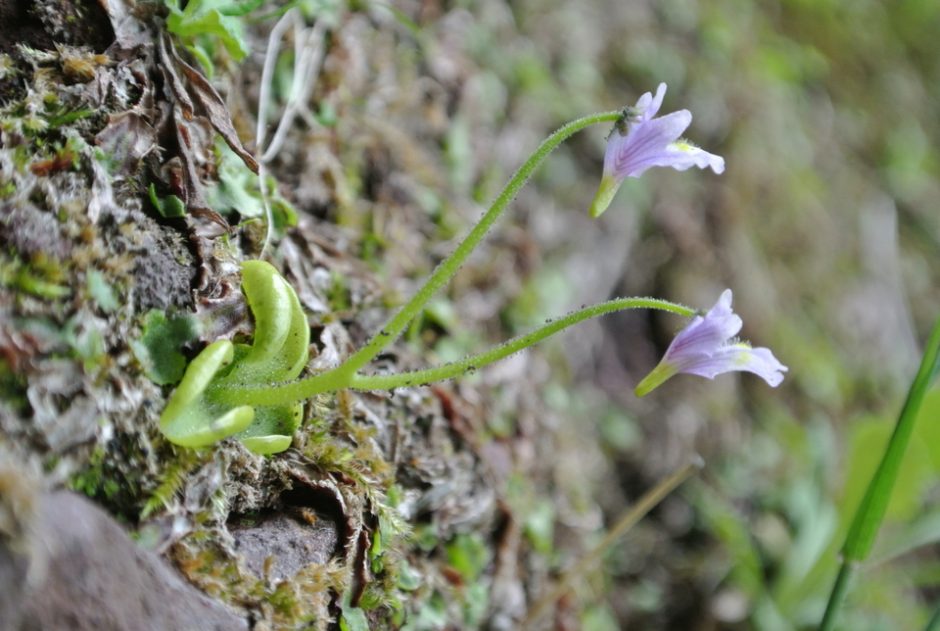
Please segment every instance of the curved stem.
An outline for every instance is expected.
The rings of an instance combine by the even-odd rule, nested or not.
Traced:
[[[587,307],[571,313],[531,332],[512,339],[490,350],[454,362],[431,368],[411,372],[381,375],[354,375],[348,387],[358,390],[376,390],[425,384],[454,378],[495,362],[537,343],[560,331],[584,320],[616,311],[641,308],[658,309],[689,317],[696,313],[692,309],[662,300],[646,298],[622,298]]]
[[[238,404],[272,405],[301,400],[326,392],[335,391],[349,386],[354,379],[366,379],[354,374],[370,361],[399,336],[404,327],[418,314],[432,296],[448,282],[479,243],[541,162],[561,143],[575,133],[594,124],[614,122],[620,118],[622,112],[614,111],[590,115],[568,123],[547,137],[515,173],[484,215],[449,257],[440,263],[425,283],[408,302],[370,340],[365,346],[335,368],[299,381],[267,386],[229,386],[214,389],[212,396],[221,403]]]
[[[620,118],[622,112],[605,112],[584,117],[568,123],[545,139],[523,165],[519,168],[481,219],[447,259],[440,263],[425,283],[417,292],[370,340],[364,347],[351,356],[335,370],[349,377],[368,363],[388,345],[396,339],[404,328],[420,311],[432,296],[448,282],[479,243],[541,162],[561,143],[576,132],[595,124],[615,121]]]
[[[504,358],[579,322],[615,311],[643,308],[663,310],[689,318],[696,313],[693,309],[663,300],[648,298],[621,298],[577,310],[528,333],[512,339],[492,349],[449,364],[413,372],[385,375],[345,375],[334,370],[298,381],[271,385],[228,385],[215,389],[211,396],[217,401],[229,404],[282,405],[302,400],[315,395],[348,387],[359,390],[378,390],[422,384],[449,379],[466,373]]]

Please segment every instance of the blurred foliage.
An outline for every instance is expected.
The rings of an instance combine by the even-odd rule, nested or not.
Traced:
[[[709,464],[706,475],[647,523],[610,558],[606,590],[612,608],[586,608],[585,619],[603,629],[610,614],[622,625],[640,628],[809,628],[819,621],[836,567],[836,553],[858,499],[878,460],[918,361],[918,349],[940,306],[939,121],[940,85],[940,5],[922,0],[891,3],[846,0],[591,2],[524,0],[514,3],[459,1],[445,18],[414,21],[438,37],[422,39],[423,46],[447,46],[453,36],[481,68],[467,83],[444,144],[452,184],[476,200],[490,199],[531,135],[579,114],[628,104],[663,80],[670,85],[663,111],[690,108],[695,118],[687,136],[699,145],[726,158],[729,170],[720,178],[698,173],[652,172],[622,191],[598,228],[581,220],[600,170],[603,137],[589,134],[561,149],[537,178],[540,191],[519,196],[520,223],[544,250],[522,287],[504,289],[511,301],[502,323],[521,331],[541,316],[607,295],[654,295],[707,307],[726,285],[733,288],[748,339],[772,347],[791,372],[776,392],[747,377],[673,383],[650,403],[633,401],[626,393],[662,352],[679,323],[663,315],[611,317],[605,331],[589,330],[541,351],[596,386],[557,404],[556,412],[586,433],[589,418],[599,418],[597,437],[612,460],[608,470],[584,472],[580,482],[600,484],[600,503],[610,515],[688,452],[699,451]],[[875,554],[848,603],[843,626],[852,629],[917,628],[927,622],[939,582],[937,489],[940,394],[931,391]],[[655,611],[618,603],[640,602],[653,584],[663,593]],[[606,475],[620,479],[619,490],[599,483]]]

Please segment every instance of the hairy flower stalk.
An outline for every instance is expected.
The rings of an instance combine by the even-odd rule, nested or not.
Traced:
[[[778,361],[768,348],[755,348],[735,338],[742,328],[742,319],[731,311],[732,291],[726,288],[717,302],[704,316],[696,316],[673,340],[659,364],[639,384],[635,390],[637,396],[644,396],[673,376],[680,373],[693,374],[711,379],[720,374],[733,371],[744,371],[756,374],[773,387],[779,386],[788,368]]]
[[[706,152],[680,137],[692,122],[692,114],[687,110],[681,110],[654,119],[662,104],[667,87],[665,83],[660,83],[654,96],[648,92],[642,95],[634,108],[626,108],[608,139],[602,179],[590,209],[591,216],[598,217],[606,210],[624,179],[628,177],[638,177],[651,167],[669,167],[682,171],[695,166],[701,169],[710,168],[718,175],[724,171],[724,160],[719,156]]]

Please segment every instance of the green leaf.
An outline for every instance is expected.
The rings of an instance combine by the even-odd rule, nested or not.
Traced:
[[[234,211],[239,213],[243,217],[261,217],[264,212],[257,177],[229,147],[223,142],[217,141],[215,147],[217,161],[218,183],[208,189],[208,203],[215,210],[222,213]]]
[[[149,197],[152,204],[159,213],[165,218],[177,218],[186,215],[186,209],[185,205],[181,199],[175,195],[169,195],[164,198],[160,198],[157,194],[153,183],[151,183],[148,188]]]
[[[212,8],[212,4],[221,4],[210,1],[190,1],[187,5],[185,10],[181,11],[172,7],[166,23],[168,31],[184,39],[190,39],[202,36],[217,37],[235,61],[240,61],[247,56],[249,49],[244,37],[244,31],[241,21],[236,17],[224,15],[216,8]]]
[[[88,293],[101,310],[107,313],[113,312],[119,307],[119,303],[112,288],[105,279],[104,275],[100,272],[96,270],[89,270],[86,276],[86,280]]]
[[[220,383],[231,382],[271,382],[288,380],[297,376],[307,362],[309,342],[309,324],[294,290],[277,272],[271,265],[261,261],[248,261],[242,264],[242,287],[255,320],[255,335],[251,345],[238,345],[235,365]]]
[[[925,395],[918,417],[917,425],[915,429],[915,436],[919,436],[929,452],[935,475],[940,474],[940,385],[935,382],[933,386]]]
[[[932,369],[929,380],[931,383],[936,381],[936,380],[940,374],[940,356],[939,354],[934,363],[933,369]]]
[[[215,151],[217,157],[218,183],[208,189],[208,202],[213,209],[221,213],[234,212],[245,218],[264,217],[264,208],[258,176],[245,165],[242,159],[223,142],[217,141]],[[277,181],[269,175],[265,181],[274,228],[279,231],[297,224],[297,212],[291,204],[279,194]]]
[[[367,617],[362,609],[354,607],[344,607],[340,620],[340,627],[341,631],[370,631]]]
[[[850,528],[843,550],[846,559],[852,561],[864,560],[868,556],[888,507],[923,400],[940,357],[940,319],[934,326],[919,369],[910,387],[907,398],[901,411],[896,426],[879,465],[867,489]]]
[[[551,555],[553,549],[554,523],[555,515],[554,504],[546,499],[537,503],[524,519],[524,532],[536,551],[545,556]]]
[[[260,455],[271,455],[282,452],[289,448],[292,441],[292,436],[288,435],[271,435],[242,437],[244,433],[238,435],[238,439],[251,451]]]
[[[160,428],[170,441],[176,444],[189,447],[201,447],[210,445],[247,428],[255,416],[251,406],[240,406],[227,410],[220,409],[206,400],[203,393],[218,371],[231,362],[233,357],[233,345],[227,340],[219,340],[206,348],[191,362],[181,383],[171,396],[160,419]]]
[[[843,518],[848,522],[858,506],[888,444],[893,428],[891,422],[886,419],[871,418],[853,424],[849,440],[848,465],[843,494],[842,510]],[[886,512],[886,518],[905,521],[914,517],[921,509],[921,496],[932,476],[932,467],[927,448],[915,437],[898,471],[898,482]]]
[[[186,360],[180,349],[186,344],[196,339],[199,334],[199,324],[195,317],[188,315],[179,315],[168,319],[162,311],[152,310],[146,316],[143,327],[143,334],[140,340],[131,342],[131,348],[134,354],[143,367],[145,373],[151,380],[160,385],[169,385],[177,382],[182,378],[186,365]]]
[[[243,0],[239,1],[231,2],[225,4],[219,8],[220,13],[227,16],[243,16],[247,15],[264,4],[265,0]]]
[[[479,535],[459,534],[447,546],[447,561],[463,578],[468,583],[472,583],[480,576],[490,562],[490,551]]]
[[[272,407],[266,406],[259,406],[255,408],[255,418],[251,425],[236,436],[253,452],[265,455],[282,452],[290,446],[293,434],[300,425],[303,415],[303,404],[298,404],[291,406]]]
[[[422,584],[422,577],[407,561],[403,561],[398,575],[397,586],[404,591],[416,591]]]
[[[830,631],[835,625],[838,613],[850,588],[851,579],[859,562],[864,561],[869,555],[888,510],[905,459],[905,455],[927,392],[940,362],[940,318],[932,329],[919,369],[912,382],[890,439],[887,444],[880,462],[855,513],[842,549],[842,564],[830,594],[824,615],[819,627],[821,631]],[[928,419],[935,424],[938,419]]]

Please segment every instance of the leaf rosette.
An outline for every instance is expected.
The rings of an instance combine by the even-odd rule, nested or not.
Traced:
[[[182,380],[170,398],[160,420],[160,429],[172,443],[193,448],[208,446],[233,435],[253,452],[266,455],[284,451],[290,446],[292,435],[302,421],[303,403],[265,406],[234,405],[223,402],[218,394],[227,387],[264,386],[297,378],[308,361],[309,333],[308,322],[294,290],[269,263],[255,260],[242,263],[242,289],[255,320],[255,333],[251,344],[234,344],[227,340],[219,340],[209,345],[190,363]]]

